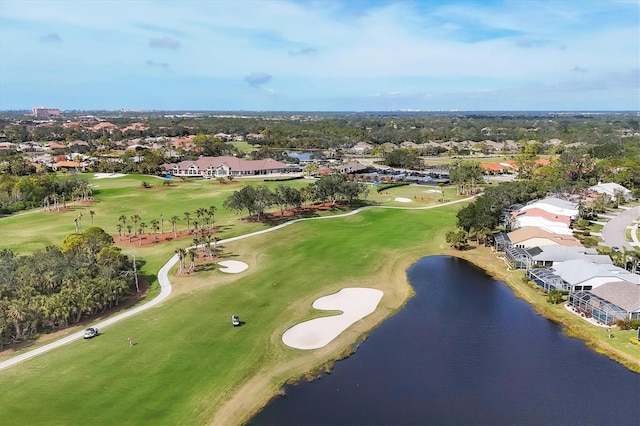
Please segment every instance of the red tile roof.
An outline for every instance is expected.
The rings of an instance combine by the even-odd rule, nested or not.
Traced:
[[[553,222],[563,223],[569,226],[571,222],[571,218],[569,216],[557,215],[538,208],[532,208],[524,212],[514,212],[513,215],[518,217],[527,216],[541,217]]]

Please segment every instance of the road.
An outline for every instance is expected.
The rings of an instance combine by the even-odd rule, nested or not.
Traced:
[[[168,261],[158,272],[158,279],[161,289],[160,294],[150,301],[144,304],[95,324],[92,325],[103,331],[103,328],[130,317],[159,304],[169,296],[172,290],[172,286],[168,277],[168,273],[173,266],[178,262],[178,258],[175,254]],[[350,216],[370,208],[380,208],[414,210],[426,210],[463,202],[473,199],[474,197],[467,198],[425,207],[417,207],[369,206],[364,207],[345,213],[336,215],[296,219],[271,228],[223,240],[220,241],[216,244],[223,244],[278,230],[284,227],[289,226],[295,223],[308,220],[314,220],[329,219]],[[4,361],[0,362],[0,371],[32,358],[45,353],[76,340],[83,339],[84,330],[81,330],[65,337],[37,348],[21,354]]]
[[[602,229],[602,238],[606,245],[610,247],[619,247],[620,249],[633,250],[633,248],[626,239],[626,232],[627,226],[631,225],[633,221],[640,217],[640,207],[636,207],[623,211],[607,222]]]

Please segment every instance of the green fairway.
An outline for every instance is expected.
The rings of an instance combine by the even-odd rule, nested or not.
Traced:
[[[445,231],[453,227],[456,206],[428,211],[371,210],[345,218],[303,222],[272,233],[226,245],[223,249],[228,257],[249,262],[250,270],[237,276],[223,274],[215,270],[175,279],[175,295],[158,307],[105,329],[104,334],[90,341],[78,341],[0,373],[0,392],[3,396],[0,424],[199,424],[208,422],[219,408],[248,380],[263,377],[261,400],[265,400],[284,381],[334,357],[358,336],[401,305],[409,291],[404,274],[406,266],[419,257],[440,250]],[[334,292],[345,286],[369,286],[383,289],[385,295],[378,311],[321,351],[297,351],[283,345],[279,339],[285,329],[312,315],[311,302],[317,297]],[[231,313],[238,313],[248,324],[239,328],[231,327]],[[126,340],[130,335],[137,344],[130,348]]]

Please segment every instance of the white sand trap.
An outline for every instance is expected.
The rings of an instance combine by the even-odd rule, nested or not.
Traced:
[[[231,260],[219,261],[217,265],[220,265],[220,271],[227,273],[239,273],[245,271],[249,267],[246,263],[239,261]]]
[[[400,197],[396,198],[395,199],[396,202],[404,203],[408,203],[412,201],[411,199]]]
[[[117,178],[126,176],[125,174],[117,173],[95,173],[94,176],[95,179],[113,178]]]
[[[381,290],[369,288],[345,288],[334,294],[318,298],[312,305],[315,309],[324,310],[339,310],[344,312],[339,315],[313,319],[296,325],[285,331],[282,337],[283,342],[288,346],[299,349],[317,349],[325,346],[338,336],[350,326],[359,320],[374,312],[383,295]]]
[[[438,190],[431,189],[424,192],[431,193],[442,193],[440,192],[442,191]]]

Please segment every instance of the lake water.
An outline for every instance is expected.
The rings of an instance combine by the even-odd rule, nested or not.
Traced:
[[[276,398],[250,422],[254,425],[376,425],[420,424],[555,425],[640,425],[640,376],[590,349],[581,341],[564,335],[560,326],[540,316],[525,302],[515,297],[509,288],[466,261],[444,256],[422,258],[408,269],[408,278],[417,293],[401,311],[376,328],[351,358],[337,362],[331,374],[326,374],[319,380],[287,387],[285,396]]]

